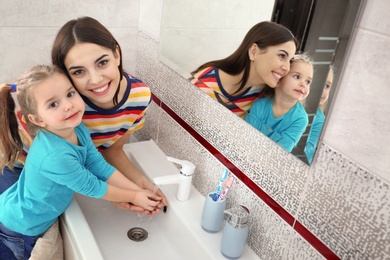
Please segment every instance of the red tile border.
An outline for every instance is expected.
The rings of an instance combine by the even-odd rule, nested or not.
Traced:
[[[296,221],[294,225],[294,229],[310,244],[320,253],[328,260],[340,260],[340,257],[339,257],[333,252],[324,244],[320,240],[298,221]]]
[[[300,223],[286,210],[274,200],[264,191],[250,179],[239,169],[224,156],[213,146],[181,118],[156,96],[152,93],[152,100],[158,105],[169,115],[206,149],[217,159],[224,165],[239,179],[273,210],[288,224],[294,228],[305,240],[327,259],[341,259],[335,254],[306,228]]]

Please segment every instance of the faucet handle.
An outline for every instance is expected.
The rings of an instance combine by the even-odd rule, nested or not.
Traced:
[[[185,176],[192,176],[192,175],[194,172],[196,166],[191,162],[186,160],[181,160],[176,158],[170,157],[168,155],[167,159],[170,161],[178,164],[182,166],[181,167],[180,172]]]

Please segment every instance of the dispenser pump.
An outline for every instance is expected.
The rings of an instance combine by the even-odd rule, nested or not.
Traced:
[[[224,228],[223,235],[221,241],[221,252],[226,258],[231,259],[237,259],[243,254],[249,230],[248,222],[249,218],[249,210],[245,206],[239,205],[224,211],[229,215],[227,222]]]
[[[249,216],[249,211],[245,206],[239,205],[224,211],[228,216],[229,214],[228,222],[231,226],[235,228],[239,228],[247,225],[248,224]]]

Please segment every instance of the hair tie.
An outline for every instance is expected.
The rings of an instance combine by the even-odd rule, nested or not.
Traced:
[[[12,85],[11,83],[11,90],[12,92],[16,92],[17,88],[17,84],[13,83]]]

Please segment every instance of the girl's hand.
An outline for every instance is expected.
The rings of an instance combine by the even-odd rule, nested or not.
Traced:
[[[135,191],[134,200],[133,204],[137,206],[139,206],[152,213],[154,212],[156,208],[160,203],[162,198],[160,197],[148,190],[138,190],[140,191]]]
[[[143,207],[137,206],[131,203],[125,202],[112,202],[116,207],[123,210],[127,210],[132,211],[138,213],[145,214],[149,215],[150,213],[150,212],[145,210]]]
[[[146,189],[153,192],[156,185],[144,176],[143,176],[139,178],[138,179],[136,184],[143,189]],[[159,212],[164,206],[168,206],[168,203],[166,198],[162,191],[159,188],[155,194],[162,198],[161,199],[160,203],[157,205],[158,211]]]

